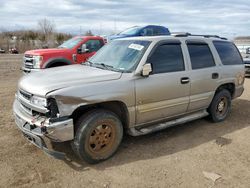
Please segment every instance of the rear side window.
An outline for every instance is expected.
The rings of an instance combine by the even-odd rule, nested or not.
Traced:
[[[216,41],[213,42],[213,43],[219,55],[223,65],[232,65],[243,64],[241,56],[238,50],[234,44],[230,42]]]
[[[190,56],[191,61],[192,69],[198,69],[210,67],[215,66],[215,64],[214,59],[209,47],[206,43],[188,43],[187,45]]]
[[[144,28],[141,33],[142,36],[153,36],[154,34],[153,28],[149,27],[145,28]]]
[[[160,35],[169,35],[169,33],[168,29],[161,27],[155,27],[154,30],[154,35],[157,35],[155,36]]]
[[[158,46],[150,57],[148,62],[152,64],[153,74],[171,72],[182,71],[185,69],[184,66],[183,56],[180,44],[163,44],[159,46]]]

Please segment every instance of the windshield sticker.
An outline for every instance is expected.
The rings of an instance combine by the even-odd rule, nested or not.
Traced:
[[[133,44],[133,43],[129,45],[128,48],[129,48],[140,51],[144,48],[144,46],[137,44]]]

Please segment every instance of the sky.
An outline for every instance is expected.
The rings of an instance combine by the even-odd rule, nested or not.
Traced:
[[[65,32],[73,34],[81,34],[90,29],[94,33],[100,35],[107,35],[114,32],[118,32],[130,27],[137,25],[141,26],[151,24],[162,25],[169,28],[170,32],[188,32],[196,34],[215,34],[228,37],[245,36],[250,35],[250,0],[211,0],[209,1],[195,0],[134,0],[79,0],[0,0],[0,31],[27,29],[38,29],[38,21],[45,18],[49,20],[55,24],[56,31],[61,32]]]

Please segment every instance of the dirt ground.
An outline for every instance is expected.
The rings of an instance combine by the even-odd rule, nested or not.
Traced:
[[[55,159],[47,155],[27,141],[16,127],[12,115],[12,107],[18,79],[22,76],[20,69],[22,61],[22,55],[4,55],[0,54],[0,187],[100,187],[105,188],[110,187],[114,188],[119,187],[198,187],[223,187],[227,188],[234,187],[250,187],[250,79],[246,79],[245,84],[245,91],[242,97],[233,101],[232,112],[225,122],[214,124],[204,119],[199,120],[171,128],[164,131],[149,135],[138,137],[125,136],[118,152],[110,159],[102,163],[95,165],[90,165],[83,162],[73,155],[68,142],[57,146],[68,154],[69,159],[64,161]],[[203,172],[209,172],[218,174],[222,177],[215,182],[210,179],[205,177]]]

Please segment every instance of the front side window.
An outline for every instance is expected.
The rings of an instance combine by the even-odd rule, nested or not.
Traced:
[[[159,46],[158,46],[150,57],[148,61],[148,63],[151,63],[153,71],[151,72],[154,74],[172,72],[181,71],[185,70],[183,56],[180,44],[163,44]]]
[[[141,35],[144,36],[153,36],[154,34],[153,28],[149,27],[145,28],[142,30],[142,31]]]
[[[230,42],[217,41],[213,41],[214,45],[219,55],[223,65],[235,65],[244,63],[242,61],[242,60],[241,56],[239,52],[234,44]]]
[[[111,69],[109,70],[114,70],[122,72],[132,72],[137,66],[143,55],[151,42],[150,41],[130,40],[116,40],[106,45],[102,48],[91,58],[89,60],[93,66],[100,65],[104,67]]]
[[[103,45],[103,43],[99,40],[88,40],[86,43],[86,47],[89,51],[90,52],[95,52],[99,50]]]
[[[188,51],[189,51],[192,68],[193,69],[200,69],[215,66],[215,64],[213,56],[208,45],[209,44],[203,43],[187,43]]]

